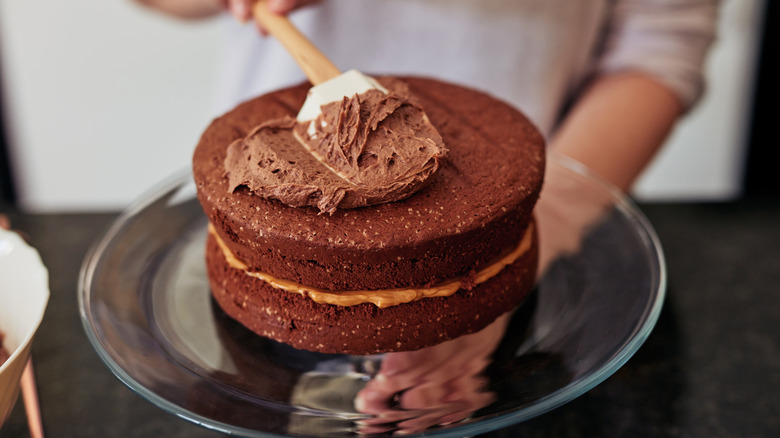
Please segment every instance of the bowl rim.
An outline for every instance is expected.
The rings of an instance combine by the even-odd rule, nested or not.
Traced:
[[[28,244],[17,232],[8,230],[0,229],[0,242],[5,241],[10,241],[11,247],[10,252],[20,252],[21,256],[27,258],[23,261],[29,264],[30,268],[37,271],[35,282],[42,281],[41,294],[41,304],[38,311],[34,312],[34,322],[21,337],[18,345],[11,351],[6,344],[4,346],[11,356],[0,366],[0,374],[10,367],[10,364],[15,362],[30,345],[43,320],[50,296],[49,279],[49,275],[48,270],[44,264],[37,250]],[[9,332],[0,325],[0,331],[6,334]]]

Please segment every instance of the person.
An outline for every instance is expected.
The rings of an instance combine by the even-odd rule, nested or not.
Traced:
[[[578,162],[626,194],[663,144],[676,122],[695,104],[704,90],[703,63],[715,36],[719,4],[718,0],[593,0],[574,2],[567,0],[433,0],[380,1],[326,0],[267,0],[268,9],[287,16],[340,66],[378,73],[423,75],[478,88],[513,104],[529,116],[548,139],[548,150]],[[433,425],[457,422],[490,403],[494,394],[484,390],[483,374],[512,316],[508,313],[480,332],[419,351],[386,354],[377,378],[371,380],[355,399],[356,408],[377,418],[363,422],[366,432],[385,432],[387,419],[405,432],[420,432]],[[229,11],[222,79],[217,89],[219,113],[252,96],[306,80],[301,72],[277,42],[260,36],[265,30],[249,25],[253,0],[135,0],[180,18],[200,19]],[[575,250],[585,230],[607,210],[609,199],[582,193],[566,183],[559,159],[549,163],[537,213],[541,244],[540,273],[560,254]],[[421,374],[419,363],[434,368],[458,370],[453,374]]]
[[[269,10],[288,16],[338,66],[369,72],[424,75],[478,88],[511,103],[529,116],[547,138],[551,156],[567,156],[626,193],[661,147],[677,121],[694,105],[704,90],[703,62],[715,37],[719,0],[592,0],[573,2],[566,0],[420,0],[391,1],[315,0],[266,0]],[[254,0],[135,0],[148,6],[180,18],[198,19],[221,14],[225,19],[225,50],[220,64],[222,73],[216,88],[216,113],[223,113],[242,101],[259,94],[306,80],[301,70],[275,39],[259,37],[257,26],[250,25]],[[539,226],[544,242],[541,253],[541,271],[560,254],[577,250],[579,232],[570,226],[577,222],[583,229],[599,215],[600,205],[582,205],[593,198],[581,199],[555,177],[562,173],[548,171],[536,215],[548,218]],[[565,234],[558,231],[555,218],[570,225]]]
[[[293,0],[267,0],[269,10],[287,15],[339,66],[369,72],[427,75],[482,89],[521,108],[548,137],[550,149],[578,161],[622,190],[627,192],[661,146],[677,120],[691,108],[703,91],[703,61],[714,38],[719,4],[718,0],[594,0],[573,3],[565,0],[411,0],[407,1]],[[252,0],[135,0],[140,3],[181,18],[198,19],[229,11],[234,19],[226,20],[226,39],[216,112],[223,112],[252,96],[306,79],[277,42],[258,36],[255,27],[250,25]]]

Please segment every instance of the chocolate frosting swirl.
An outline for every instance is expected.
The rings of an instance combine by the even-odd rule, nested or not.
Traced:
[[[263,122],[243,138],[229,145],[224,163],[231,193],[243,185],[258,196],[275,199],[293,207],[314,206],[324,213],[333,214],[337,208],[353,208],[401,200],[421,189],[438,168],[447,151],[437,130],[430,122],[421,107],[413,100],[406,85],[399,80],[384,80],[389,93],[373,90],[322,106],[321,114],[313,121],[299,122],[291,116]]]

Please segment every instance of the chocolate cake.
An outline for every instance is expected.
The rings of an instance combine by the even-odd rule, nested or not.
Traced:
[[[407,77],[401,79],[440,135],[446,149],[437,149],[435,134],[425,152],[425,181],[412,177],[414,190],[386,201],[363,196],[354,208],[334,207],[334,201],[356,199],[348,193],[324,200],[323,190],[295,187],[295,201],[289,201],[287,188],[269,195],[245,180],[237,179],[229,164],[239,162],[230,150],[250,147],[250,140],[261,134],[286,128],[282,125],[257,128],[270,120],[293,119],[306,97],[308,83],[250,99],[216,120],[205,130],[193,156],[193,171],[199,199],[210,222],[205,261],[213,296],[225,312],[255,333],[303,349],[323,352],[360,354],[417,349],[478,330],[520,303],[534,285],[537,259],[537,239],[531,214],[542,184],[545,152],[542,136],[520,111],[479,91],[431,79]],[[270,169],[269,176],[297,170],[297,161],[289,158],[290,166]],[[397,78],[380,78],[380,82],[394,90]],[[258,156],[245,151],[244,160],[255,166]]]

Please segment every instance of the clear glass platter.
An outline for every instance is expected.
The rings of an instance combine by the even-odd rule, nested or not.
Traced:
[[[300,351],[250,333],[222,313],[210,296],[203,259],[207,222],[195,197],[195,186],[189,173],[179,175],[159,186],[122,214],[86,256],[79,281],[79,304],[85,332],[102,360],[125,385],[164,410],[203,426],[227,433],[258,437],[317,436],[388,436],[400,431],[413,435],[458,437],[488,432],[537,416],[569,402],[609,377],[637,351],[657,321],[665,294],[665,267],[658,239],[646,219],[628,199],[571,162],[553,156],[549,159],[545,187],[536,211],[541,237],[543,272],[531,297],[520,307],[478,333],[418,351],[366,356],[330,355]]]

